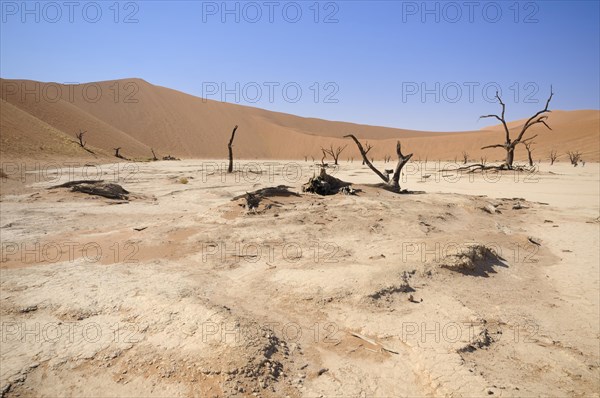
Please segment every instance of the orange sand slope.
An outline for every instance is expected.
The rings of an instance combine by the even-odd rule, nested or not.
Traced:
[[[98,156],[113,156],[113,148],[120,147],[124,156],[140,159],[151,157],[151,147],[160,156],[170,155],[191,158],[224,158],[227,153],[226,145],[234,125],[240,125],[235,142],[236,158],[284,159],[321,158],[320,147],[350,144],[340,159],[359,158],[358,152],[350,141],[341,137],[352,132],[375,146],[369,155],[380,161],[385,155],[394,155],[395,139],[401,139],[405,152],[414,152],[416,160],[459,160],[464,149],[474,161],[484,156],[490,161],[503,159],[503,151],[499,149],[480,151],[481,146],[503,142],[504,135],[499,126],[478,131],[446,133],[426,132],[371,126],[301,117],[244,106],[203,99],[136,79],[127,79],[77,85],[65,85],[22,80],[1,79],[1,153],[4,158],[42,158],[50,156],[91,156],[76,144],[75,132],[86,129],[85,141]],[[541,133],[535,140],[534,160],[546,160],[552,148],[558,151],[560,160],[566,160],[566,150],[582,151],[584,161],[598,161],[600,156],[600,110],[561,111],[551,112],[548,122],[554,131],[534,127],[529,134]],[[524,159],[527,151],[521,146],[517,151],[517,159]],[[515,135],[523,120],[510,123]]]

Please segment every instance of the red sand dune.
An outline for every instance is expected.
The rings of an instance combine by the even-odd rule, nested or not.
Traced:
[[[1,79],[1,153],[4,158],[45,158],[51,156],[89,156],[76,142],[75,132],[86,129],[85,140],[100,157],[111,156],[115,147],[120,147],[123,155],[132,158],[150,158],[152,147],[159,156],[170,155],[188,158],[226,158],[226,145],[234,125],[240,125],[235,142],[236,158],[284,159],[321,158],[321,147],[349,145],[340,158],[345,161],[349,157],[360,158],[356,147],[342,135],[353,133],[363,141],[368,140],[375,146],[370,153],[377,161],[394,154],[396,139],[401,139],[405,152],[413,152],[416,160],[447,160],[460,159],[463,150],[467,151],[471,159],[478,160],[484,155],[490,162],[504,158],[502,149],[480,150],[481,146],[503,142],[504,135],[500,125],[477,131],[444,133],[407,130],[306,118],[239,105],[207,100],[155,85],[139,79],[127,79],[69,86],[53,83],[42,83],[33,81]],[[554,131],[536,126],[528,134],[540,133],[535,140],[534,160],[547,160],[549,152],[553,149],[559,151],[559,159],[565,160],[568,149],[582,151],[584,161],[598,161],[600,156],[600,110],[559,111],[551,112],[548,122]],[[516,159],[526,158],[526,150],[522,146],[517,150]],[[515,134],[524,120],[509,123]]]

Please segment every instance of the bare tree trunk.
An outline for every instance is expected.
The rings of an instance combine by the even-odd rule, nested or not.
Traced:
[[[340,155],[347,146],[347,145],[341,147],[334,148],[332,144],[329,149],[321,148],[322,151],[324,155],[328,154],[332,157],[334,161],[334,165],[338,165],[338,160]]]
[[[232,173],[233,171],[233,153],[232,148],[235,135],[236,131],[238,128],[237,124],[233,129],[232,134],[230,140],[228,144],[229,160],[228,173]]]
[[[503,126],[505,134],[505,144],[495,144],[482,147],[481,149],[496,148],[503,148],[507,151],[506,158],[506,162],[504,166],[508,169],[513,169],[514,153],[515,148],[520,142],[524,144],[537,136],[538,135],[525,139],[523,138],[529,128],[536,124],[542,124],[551,130],[550,126],[546,122],[548,117],[543,114],[551,112],[548,108],[554,93],[551,86],[550,95],[546,103],[545,108],[535,114],[526,121],[517,137],[513,140],[511,139],[509,129],[505,119],[505,111],[506,107],[497,91],[496,93],[496,97],[502,108],[501,115],[492,114],[479,117],[482,118],[495,118],[501,122]]]
[[[83,136],[85,135],[86,131],[82,131],[80,130],[77,134],[76,132],[76,137],[77,137],[79,141],[79,145],[83,148],[85,148],[86,142],[83,141]]]
[[[526,146],[526,147],[528,154],[529,165],[532,167],[534,164],[532,157],[532,153],[529,145]]]
[[[506,158],[506,162],[507,168],[512,169],[512,167],[514,159],[514,150],[515,150],[514,146],[510,146],[507,150]]]
[[[384,174],[377,169],[368,159],[367,154],[365,150],[358,139],[354,135],[350,134],[344,137],[353,139],[357,146],[363,158],[364,163],[376,174],[386,183],[390,186],[393,192],[400,192],[400,188],[399,179],[401,174],[401,170],[405,165],[411,158],[414,154],[403,155],[401,151],[401,145],[399,140],[397,144],[396,152],[398,156],[398,162],[394,171],[393,177],[390,180],[389,174]]]

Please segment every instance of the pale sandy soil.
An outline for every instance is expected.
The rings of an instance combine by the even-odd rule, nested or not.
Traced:
[[[1,215],[2,261],[0,268],[1,361],[0,382],[4,396],[260,396],[265,397],[516,396],[598,396],[600,388],[599,263],[599,164],[591,163],[576,168],[560,163],[533,174],[469,175],[436,170],[434,162],[408,164],[402,186],[416,193],[399,195],[361,184],[378,182],[376,176],[358,162],[342,162],[335,175],[363,190],[356,196],[339,195],[324,197],[301,193],[301,186],[313,173],[310,163],[261,161],[237,164],[243,170],[230,176],[219,172],[220,163],[192,160],[98,166],[106,180],[119,183],[133,194],[129,204],[48,187],[81,177],[83,170],[29,173],[25,189],[14,189],[15,181],[4,180]],[[255,189],[285,184],[300,196],[272,197],[260,211],[248,213],[233,197]],[[445,268],[455,251],[475,244],[485,245],[498,253],[478,262],[475,272],[458,272]],[[502,213],[489,214],[481,208],[494,204]]]

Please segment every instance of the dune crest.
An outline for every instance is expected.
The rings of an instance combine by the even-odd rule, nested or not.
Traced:
[[[502,142],[501,125],[476,131],[456,132],[428,132],[364,125],[296,116],[252,107],[203,99],[174,90],[154,85],[140,79],[127,79],[72,85],[21,80],[0,79],[2,146],[3,158],[39,158],[47,156],[86,156],[85,152],[76,145],[74,134],[80,129],[87,130],[89,145],[97,150],[100,156],[111,157],[115,147],[121,147],[124,155],[133,158],[151,158],[151,147],[161,156],[170,155],[188,158],[221,158],[226,156],[226,146],[232,127],[238,123],[240,130],[236,142],[236,157],[246,159],[286,159],[321,158],[321,147],[350,143],[343,135],[354,133],[362,140],[370,140],[374,147],[370,155],[379,160],[394,153],[396,139],[401,139],[404,146],[415,153],[415,160],[447,160],[460,159],[463,150],[469,153],[470,159],[479,160],[483,155],[489,161],[501,160],[504,155],[501,149],[481,151],[481,146]],[[600,161],[600,110],[561,111],[556,109],[550,114],[548,122],[554,131],[543,131],[537,126],[531,129],[531,134],[539,133],[534,150],[534,160],[546,160],[551,149],[559,150],[559,160],[566,160],[566,150],[581,151],[585,161]],[[350,144],[339,160],[360,159],[360,154]],[[526,148],[517,148],[516,160],[526,160]],[[524,120],[510,122],[509,127],[518,128]]]

